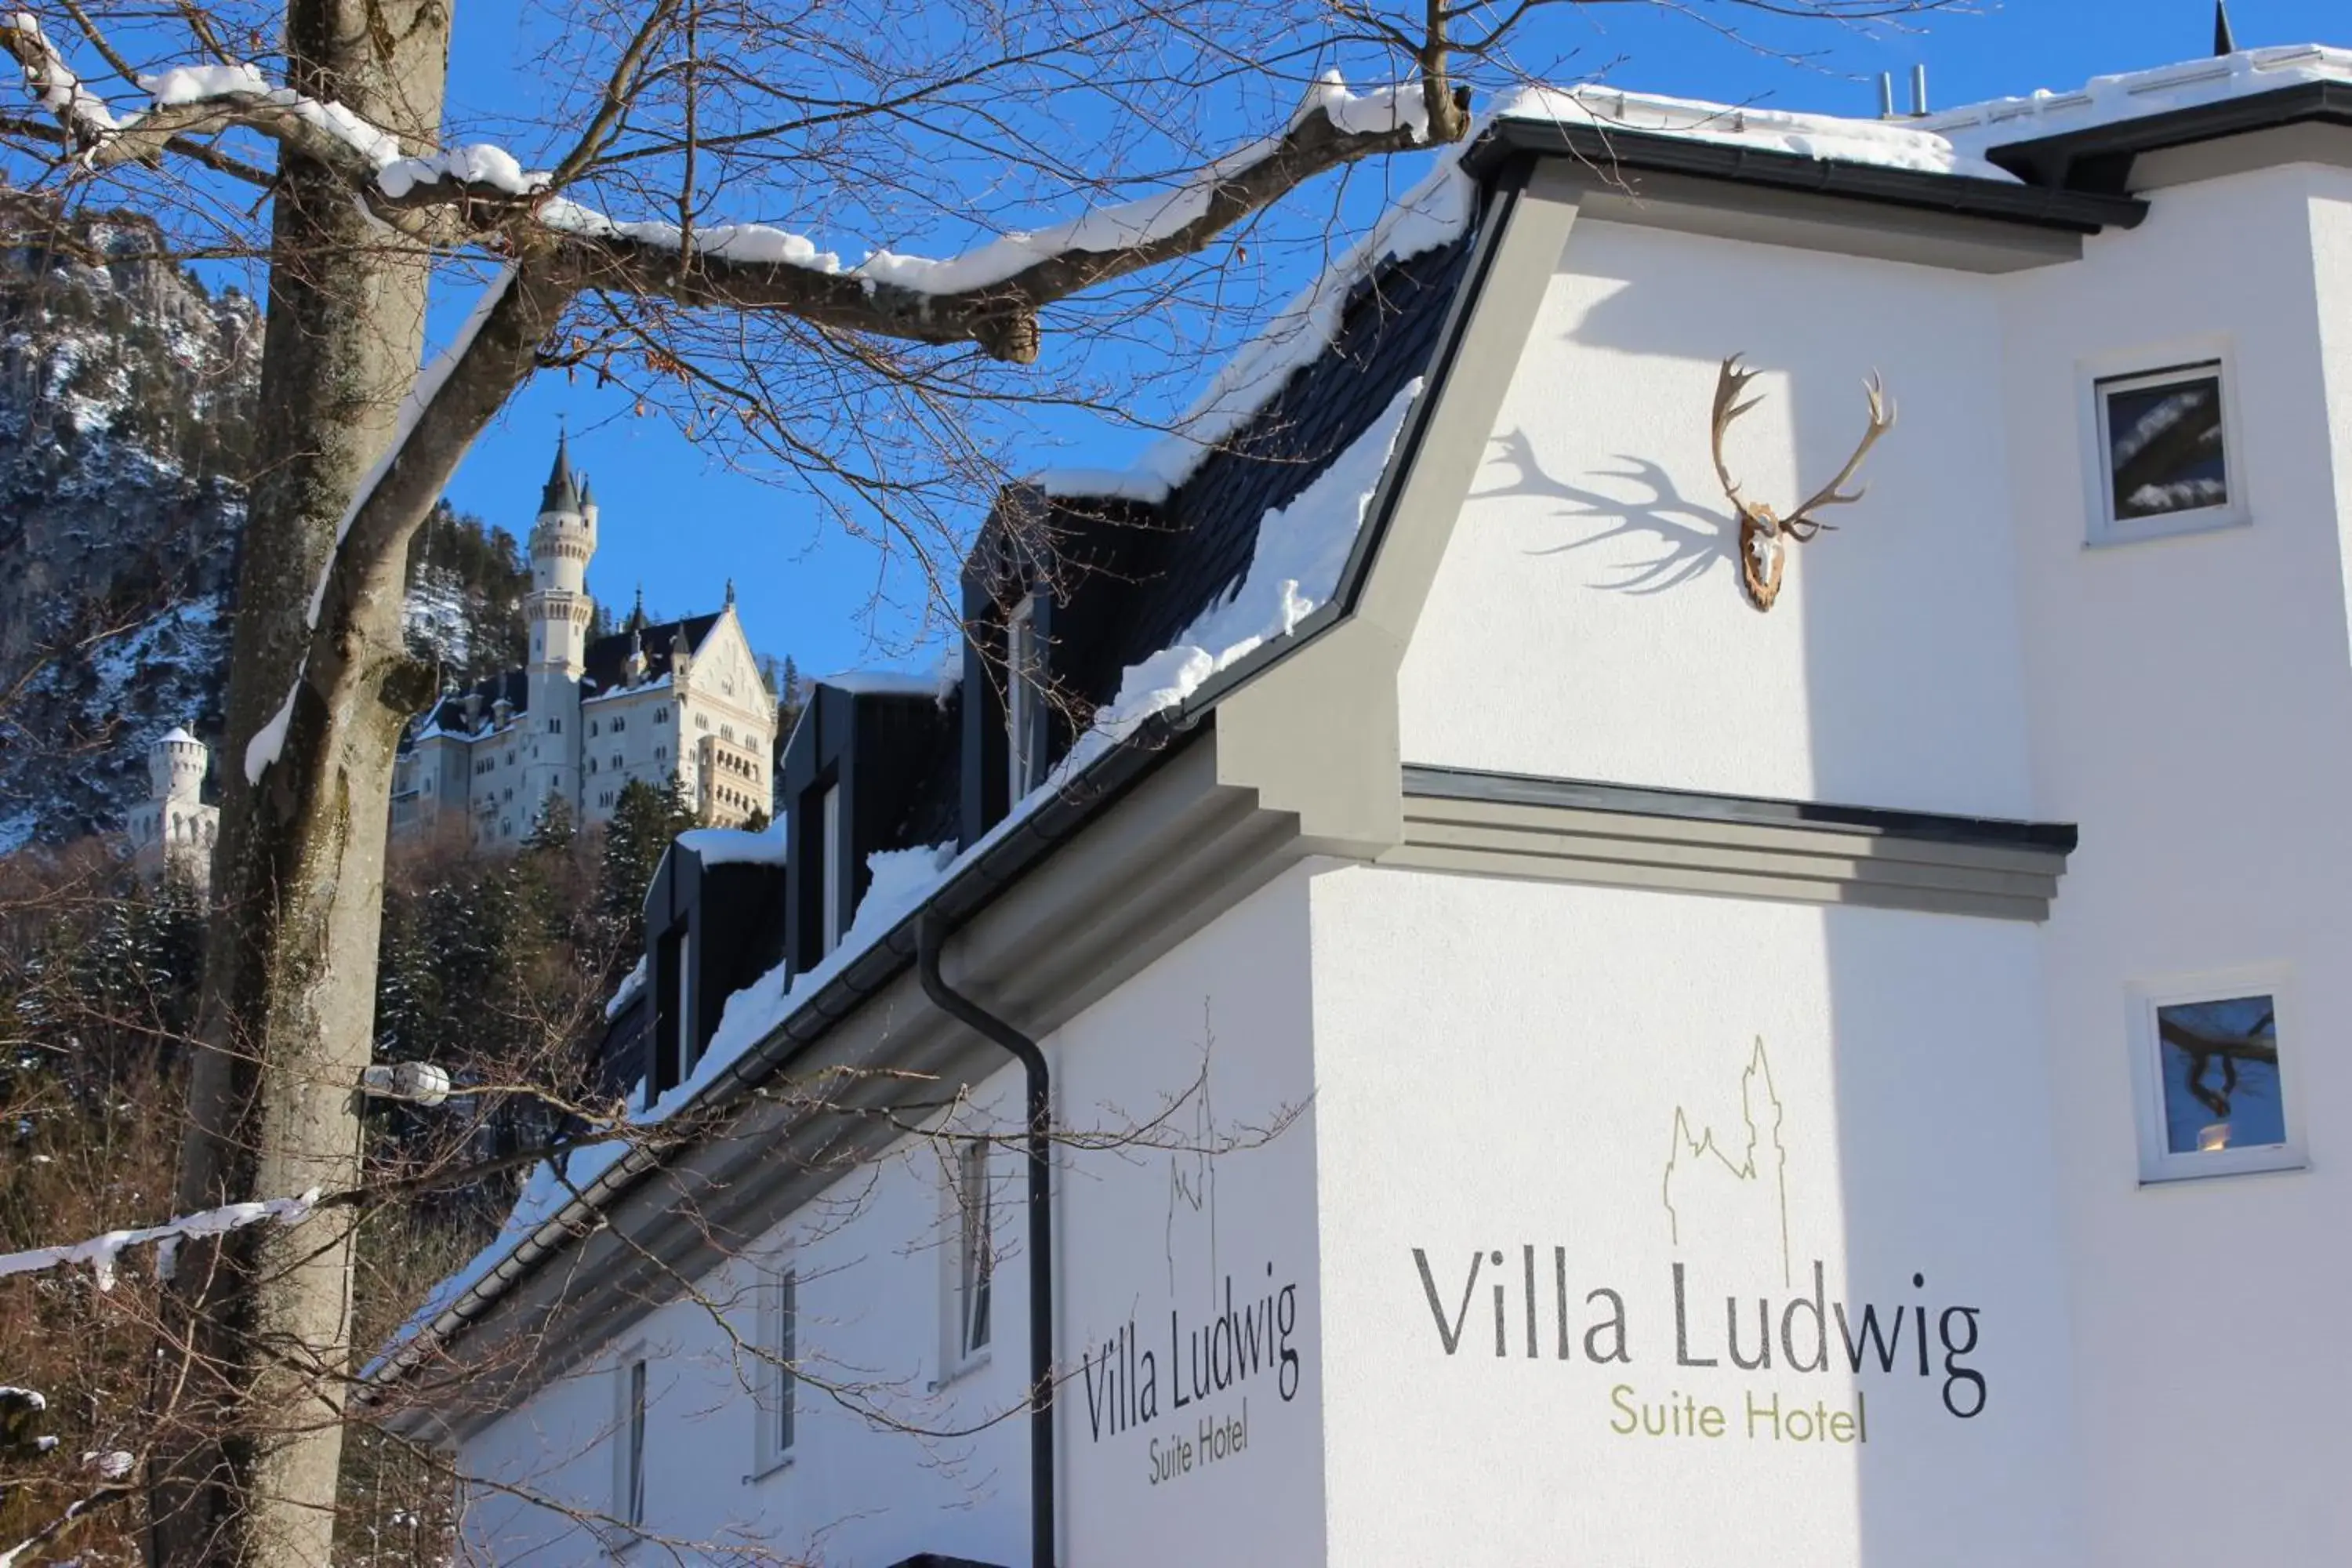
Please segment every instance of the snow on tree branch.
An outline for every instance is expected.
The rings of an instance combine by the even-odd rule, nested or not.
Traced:
[[[154,1243],[174,1246],[183,1239],[225,1234],[262,1221],[276,1220],[289,1226],[302,1223],[319,1204],[320,1192],[314,1187],[299,1197],[236,1204],[185,1215],[158,1226],[110,1232],[76,1243],[0,1255],[0,1277],[77,1266],[89,1266],[101,1291],[113,1288],[120,1254],[131,1247]]]
[[[24,67],[28,89],[58,120],[91,170],[195,151],[188,135],[241,127],[335,171],[373,216],[408,237],[443,248],[482,247],[530,260],[568,286],[669,299],[682,305],[788,314],[826,328],[943,346],[971,343],[995,359],[1026,364],[1037,358],[1040,309],[1105,282],[1196,252],[1220,233],[1318,174],[1361,159],[1458,140],[1467,132],[1466,92],[1445,82],[1442,30],[1422,50],[1423,79],[1357,95],[1334,72],[1311,86],[1282,130],[1208,163],[1169,191],[995,240],[958,257],[932,258],[877,250],[854,265],[786,228],[724,224],[695,229],[690,242],[672,222],[620,220],[561,195],[552,174],[527,171],[508,150],[482,143],[404,157],[394,137],[346,109],[274,86],[251,64],[181,68],[140,79],[153,102],[123,118],[86,89],[30,14],[17,13],[0,38]]]
[[[175,68],[139,80],[152,97],[149,106],[121,118],[80,80],[33,15],[20,11],[0,21],[0,43],[23,68],[27,89],[58,120],[85,166],[94,170],[156,161],[184,137],[243,126],[320,162],[350,179],[368,178],[401,155],[397,139],[339,104],[312,100],[289,89],[272,87],[258,68],[249,64]]]

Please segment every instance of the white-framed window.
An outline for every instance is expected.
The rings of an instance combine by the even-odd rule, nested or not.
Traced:
[[[2291,1056],[2296,1043],[2290,973],[2282,966],[2263,966],[2141,983],[2131,987],[2130,1021],[2142,1183],[2148,1184],[2191,1178],[2300,1168],[2305,1164]]]
[[[646,1520],[649,1392],[649,1363],[642,1346],[625,1350],[615,1370],[615,1425],[613,1521],[629,1531],[641,1528]]]
[[[765,1474],[792,1462],[798,1438],[796,1401],[800,1341],[797,1268],[786,1262],[772,1267],[762,1290],[761,1336],[763,1372],[760,1398],[753,1403],[758,1429],[754,1447],[755,1474]]]
[[[976,1134],[957,1142],[948,1186],[949,1228],[953,1243],[945,1301],[948,1315],[947,1371],[950,1377],[972,1367],[985,1358],[992,1338],[993,1282],[996,1257],[988,1140]]]
[[[1006,626],[1006,694],[1009,802],[1017,803],[1034,785],[1036,740],[1044,725],[1039,651],[1034,617],[1034,595],[1024,596],[1008,613]]]
[[[822,942],[820,956],[830,953],[838,944],[844,926],[843,909],[845,889],[839,886],[838,869],[841,862],[843,826],[839,783],[827,785],[821,802],[821,858],[819,864]]]
[[[2251,520],[2244,494],[2243,450],[2236,416],[2234,369],[2225,342],[2200,340],[2129,359],[2110,358],[2086,367],[2085,427],[2092,444],[2086,458],[2090,481],[2089,542],[2095,544],[2114,544],[2241,525]]]

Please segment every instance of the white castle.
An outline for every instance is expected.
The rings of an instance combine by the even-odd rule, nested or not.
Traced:
[[[392,825],[395,837],[441,833],[477,850],[513,845],[527,837],[551,799],[565,801],[575,826],[609,819],[623,787],[632,781],[682,788],[704,823],[728,826],[770,810],[776,705],[736,614],[732,584],[719,612],[669,623],[646,625],[640,607],[621,633],[589,639],[593,604],[584,581],[597,539],[598,510],[584,475],[575,478],[562,438],[529,542],[533,584],[525,604],[530,630],[530,664],[445,696],[410,726],[396,763]]]
[[[208,886],[212,850],[217,834],[219,808],[201,801],[201,789],[209,767],[209,749],[184,728],[175,726],[148,748],[152,796],[131,811],[127,826],[135,865],[143,876],[159,877],[168,868],[184,874],[201,889]]]

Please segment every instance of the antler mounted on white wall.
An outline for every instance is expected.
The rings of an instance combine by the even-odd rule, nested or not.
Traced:
[[[1741,392],[1758,373],[1741,369],[1737,353],[1723,361],[1714,401],[1712,425],[1712,451],[1718,479],[1739,517],[1739,564],[1745,595],[1760,611],[1769,611],[1778,596],[1786,565],[1786,541],[1807,542],[1832,526],[1812,515],[1824,507],[1859,501],[1867,487],[1847,493],[1841,489],[1852,479],[1874,444],[1895,422],[1895,411],[1874,371],[1865,384],[1869,410],[1867,429],[1852,456],[1832,479],[1782,519],[1767,503],[1746,500],[1731,477],[1722,451],[1725,434],[1734,421],[1761,401],[1761,397],[1738,402]]]

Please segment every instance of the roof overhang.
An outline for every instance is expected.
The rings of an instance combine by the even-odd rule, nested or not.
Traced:
[[[2136,198],[1810,156],[1778,149],[1549,121],[1501,120],[1464,155],[1466,168],[1490,181],[1515,166],[1540,163],[1549,178],[1578,185],[1585,217],[1984,272],[2011,271],[2074,258],[2084,237],[2109,228],[2137,226],[2147,207]]]
[[[2352,162],[2352,138],[2342,133],[2352,125],[2352,84],[2319,80],[1989,148],[1986,156],[2037,190],[2112,201],[2134,191],[2279,163],[2302,161]],[[2169,169],[2149,155],[2232,142],[2232,153],[2203,159],[2169,161]],[[2315,130],[2318,136],[2287,137],[2275,134],[2296,127]]]

